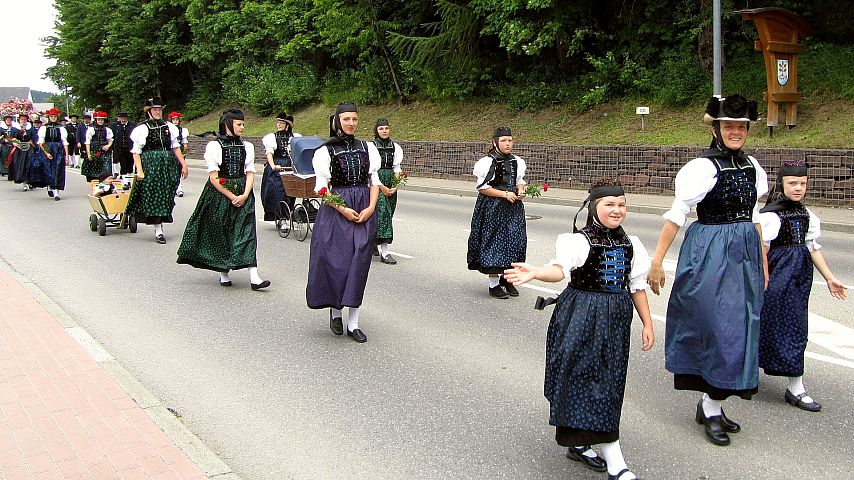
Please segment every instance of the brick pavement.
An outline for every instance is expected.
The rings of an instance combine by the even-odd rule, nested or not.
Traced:
[[[0,478],[6,480],[29,479],[45,480],[52,479],[176,479],[187,480],[208,478],[93,358],[12,275],[0,270]]]

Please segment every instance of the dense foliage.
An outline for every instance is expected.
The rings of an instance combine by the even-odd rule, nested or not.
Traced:
[[[712,0],[601,0],[597,2],[574,0],[164,0],[117,2],[108,0],[56,0],[59,17],[56,35],[47,39],[47,54],[58,62],[47,74],[83,106],[139,111],[143,98],[160,94],[172,108],[184,108],[190,116],[204,114],[218,104],[233,102],[247,105],[262,114],[298,107],[318,100],[330,103],[346,98],[369,103],[396,101],[478,98],[504,103],[518,110],[533,110],[561,103],[582,109],[616,98],[640,96],[671,105],[685,104],[709,95],[710,87]],[[787,8],[807,19],[815,29],[809,53],[834,62],[829,50],[843,51],[842,65],[851,61],[854,32],[854,1],[769,1],[723,0],[723,12],[774,5]],[[749,73],[724,86],[763,90],[761,56],[752,50],[755,28],[729,12],[723,20],[727,67]],[[841,86],[845,97],[854,96],[850,83]]]

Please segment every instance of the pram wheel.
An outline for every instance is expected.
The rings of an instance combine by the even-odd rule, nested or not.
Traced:
[[[107,229],[106,220],[103,218],[98,218],[97,223],[97,227],[99,236],[105,236],[106,234],[106,227]]]
[[[278,234],[283,238],[287,238],[291,231],[291,226],[290,222],[291,214],[291,209],[285,201],[279,201],[275,214],[275,223]]]
[[[136,233],[138,227],[137,222],[134,216],[130,215],[128,219],[128,227],[131,233]]]
[[[89,218],[89,226],[91,231],[93,232],[97,231],[98,227],[98,218],[96,214],[91,214]]]
[[[295,207],[292,217],[291,222],[295,237],[298,241],[304,241],[307,237],[310,226],[308,213],[305,207],[301,203]]]

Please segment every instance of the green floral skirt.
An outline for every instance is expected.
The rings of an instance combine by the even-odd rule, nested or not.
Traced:
[[[387,197],[380,192],[376,208],[377,224],[376,244],[386,243],[390,244],[393,240],[393,233],[392,218],[396,207],[397,199],[397,193],[389,197]],[[394,175],[393,169],[380,169],[377,174],[385,187],[391,188]]]
[[[142,166],[145,176],[143,180],[136,183],[127,207],[127,213],[134,216],[138,223],[155,224],[172,222],[172,213],[175,203],[174,197],[180,178],[177,160],[172,151],[155,150],[143,152],[141,156]]]
[[[257,246],[254,192],[250,194],[245,204],[241,207],[236,207],[208,181],[204,187],[194,211],[187,223],[178,253],[177,263],[221,272],[257,266],[256,254]],[[231,179],[241,192],[245,188],[246,178]]]
[[[101,152],[100,156],[96,150],[94,153],[83,161],[81,167],[81,174],[89,181],[100,178],[102,174],[111,173],[111,165],[112,155],[106,152]]]

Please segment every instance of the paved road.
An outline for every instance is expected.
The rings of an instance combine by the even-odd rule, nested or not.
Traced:
[[[277,237],[271,224],[259,223],[260,274],[274,283],[267,292],[251,292],[245,274],[234,274],[234,288],[220,288],[216,274],[174,264],[179,238],[202,184],[201,171],[194,170],[175,211],[176,223],[165,227],[168,245],[154,244],[152,228],[141,226],[139,234],[112,230],[103,238],[89,231],[83,181],[71,174],[69,189],[61,202],[50,201],[44,192],[17,192],[10,183],[0,182],[0,230],[6,234],[0,257],[36,283],[152,391],[180,414],[185,423],[245,479],[321,478],[420,479],[465,478],[605,478],[565,459],[552,439],[553,429],[547,425],[548,405],[542,396],[543,346],[549,314],[531,309],[537,292],[526,288],[519,299],[500,301],[488,298],[483,276],[465,269],[465,242],[473,199],[409,191],[401,194],[393,251],[402,253],[396,266],[373,263],[361,324],[370,341],[362,346],[328,331],[326,312],[306,309],[304,295],[309,244]],[[671,377],[663,370],[663,318],[666,296],[652,299],[658,342],[653,352],[640,353],[637,321],[620,439],[629,463],[641,477],[661,479],[849,478],[852,464],[851,420],[854,358],[854,302],[832,302],[822,285],[815,285],[811,309],[818,317],[820,343],[811,343],[806,379],[814,396],[826,406],[820,415],[798,411],[782,402],[783,380],[762,376],[760,394],[751,402],[731,401],[726,412],[744,425],[731,447],[721,448],[707,443],[692,417],[697,395],[671,390]],[[566,207],[529,205],[528,213],[543,218],[529,221],[529,261],[544,264],[552,255],[554,237],[567,228],[574,212]],[[854,266],[848,255],[852,235],[828,234],[823,243],[831,265],[848,285],[854,284]],[[660,218],[638,213],[627,220],[627,228],[653,249]],[[562,285],[539,284],[541,288],[560,290]]]

